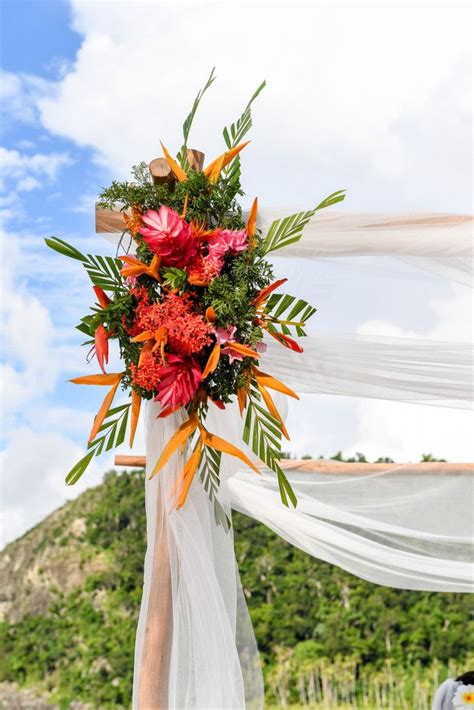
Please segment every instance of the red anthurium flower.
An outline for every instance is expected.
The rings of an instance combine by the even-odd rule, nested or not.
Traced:
[[[168,355],[168,365],[160,369],[160,381],[158,385],[158,393],[156,397],[160,402],[163,408],[181,406],[187,405],[197,391],[202,378],[201,371],[197,362],[194,358],[182,358],[172,355]]]

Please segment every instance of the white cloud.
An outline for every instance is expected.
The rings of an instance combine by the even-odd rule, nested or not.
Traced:
[[[57,177],[59,172],[63,167],[71,164],[71,157],[66,153],[61,153],[53,152],[48,154],[44,153],[22,153],[16,150],[7,148],[0,146],[0,166],[4,183],[12,182],[18,191],[29,191],[37,188],[41,186],[41,181],[37,178],[45,178],[49,181],[54,182]]]
[[[106,461],[99,465],[93,461],[85,476],[73,487],[67,487],[64,482],[65,476],[74,463],[84,455],[82,449],[70,439],[59,433],[38,432],[26,427],[19,427],[10,438],[8,447],[0,453],[0,467],[2,471],[2,495],[1,544],[12,540],[40,521],[45,516],[64,503],[66,499],[75,497],[89,486],[96,485],[101,481]]]
[[[181,122],[210,67],[217,64],[219,79],[204,102],[193,133],[192,144],[203,148],[211,157],[222,148],[221,127],[237,117],[254,87],[266,76],[269,84],[255,109],[254,141],[245,160],[248,194],[260,193],[264,202],[305,202],[332,187],[349,187],[352,206],[372,209],[385,207],[467,209],[470,204],[468,147],[470,135],[465,87],[469,82],[469,8],[457,5],[430,4],[428,16],[426,6],[381,3],[363,4],[256,3],[242,6],[237,14],[229,3],[164,4],[160,3],[94,3],[73,1],[75,27],[84,38],[75,63],[59,83],[55,94],[39,101],[42,119],[48,130],[94,148],[99,162],[124,176],[131,164],[156,156],[160,137],[173,149],[179,148]],[[291,181],[282,173],[292,164]]]
[[[264,77],[269,83],[255,107],[252,141],[244,160],[245,187],[249,197],[259,193],[262,203],[309,204],[333,188],[349,187],[349,209],[430,209],[452,211],[470,209],[469,68],[466,59],[470,46],[468,8],[457,5],[362,3],[240,3],[238,13],[233,3],[73,2],[74,24],[84,39],[75,61],[66,66],[55,84],[31,77],[2,74],[4,103],[9,120],[36,122],[38,114],[46,130],[93,149],[98,161],[117,178],[126,175],[131,164],[157,156],[161,137],[171,150],[179,148],[181,125],[197,90],[215,63],[219,77],[199,112],[190,143],[205,150],[209,159],[222,150],[221,128],[237,118],[251,92]],[[47,259],[39,251],[36,235],[8,236],[3,257],[5,293],[5,383],[11,407],[2,464],[9,481],[6,508],[10,539],[70,497],[97,480],[111,461],[98,460],[82,480],[81,488],[65,489],[63,482],[66,471],[83,453],[76,440],[88,431],[90,415],[58,399],[56,385],[66,370],[83,371],[80,348],[71,349],[72,325],[88,300],[87,281],[78,275],[77,266],[51,253]],[[418,459],[423,451],[454,459],[469,457],[465,413],[403,404],[321,397],[291,413],[294,451],[313,454],[360,450],[370,457],[389,455],[398,460]],[[316,301],[329,327],[353,329],[363,320],[399,310],[397,326],[380,319],[369,327],[415,337],[456,337],[468,308],[464,295],[432,302],[431,329],[417,327],[426,311],[410,307],[413,290],[397,299],[372,297],[373,279],[363,276],[354,294],[340,280],[326,286],[326,302]],[[20,142],[2,153],[6,178],[18,193],[36,189],[36,182],[55,179],[69,159],[63,152],[33,152],[34,146]],[[17,195],[8,194],[0,204],[5,217],[14,217],[19,208]],[[76,211],[88,210],[91,197],[87,195],[77,202]],[[92,415],[94,394],[90,393],[88,409]],[[68,299],[60,297],[67,281]],[[144,451],[142,438],[134,450]],[[320,264],[323,281],[327,267]]]
[[[57,268],[50,268],[54,259],[45,259],[44,249],[35,235],[20,235],[11,233],[1,233],[2,257],[0,261],[0,311],[2,323],[3,346],[0,379],[2,419],[4,441],[0,457],[2,514],[0,518],[0,537],[4,543],[17,537],[68,499],[75,497],[88,487],[101,481],[102,473],[113,466],[112,454],[107,454],[92,462],[80,482],[71,488],[63,483],[67,472],[84,454],[84,446],[92,421],[94,408],[103,396],[102,392],[89,392],[87,409],[65,406],[57,391],[59,380],[84,371],[84,355],[77,342],[70,342],[74,337],[73,326],[87,296],[79,271],[70,269],[68,259],[59,260]],[[34,274],[36,281],[45,279],[47,298],[40,300],[32,291],[28,278]],[[138,451],[143,449],[143,430],[140,424],[137,439]],[[48,299],[55,307],[55,320],[46,306]],[[68,284],[68,299],[64,299],[64,283]],[[63,318],[68,327],[62,327]]]
[[[37,104],[38,99],[47,95],[53,91],[55,86],[53,82],[49,82],[42,78],[37,76],[23,73],[16,74],[2,70],[0,70],[0,100],[2,103],[2,109],[3,121],[10,122],[34,123],[37,119],[38,115]]]

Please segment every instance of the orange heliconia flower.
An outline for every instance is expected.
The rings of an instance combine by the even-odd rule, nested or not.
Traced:
[[[211,162],[203,171],[206,176],[213,182],[216,182],[222,169],[227,166],[250,141],[247,141],[227,151]],[[172,157],[162,142],[161,144],[165,158],[177,180],[180,182],[187,180],[187,174]]]
[[[131,208],[131,214],[124,212],[123,217],[129,231],[134,239],[137,237],[139,228],[142,226],[142,222],[141,217],[142,213],[141,209],[139,205],[133,205]]]
[[[100,374],[81,376],[70,380],[73,384],[92,385],[111,386],[110,390],[106,396],[95,418],[88,440],[89,443],[94,440],[100,429],[109,410],[119,385],[125,373],[120,373]]]
[[[168,329],[164,326],[160,326],[154,331],[146,330],[131,339],[131,342],[139,342],[150,343],[150,344],[147,349],[153,353],[159,350],[164,364],[166,365],[166,358],[164,349],[168,341]]]
[[[119,259],[127,265],[121,269],[121,273],[124,278],[136,277],[142,275],[146,275],[150,276],[156,280],[160,281],[159,268],[161,261],[161,257],[155,253],[149,266],[135,257],[127,255],[120,256]]]

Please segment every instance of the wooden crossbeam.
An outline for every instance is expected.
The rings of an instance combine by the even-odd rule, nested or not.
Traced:
[[[280,462],[282,467],[287,470],[296,469],[315,473],[336,474],[349,474],[374,473],[392,468],[396,471],[401,466],[409,470],[410,474],[414,472],[426,474],[454,474],[460,472],[474,474],[474,463],[461,463],[427,462],[408,464],[378,463],[349,463],[333,461],[325,461],[308,459],[298,460],[285,459]],[[146,468],[146,457],[142,455],[116,455],[115,460],[115,465],[131,468]]]

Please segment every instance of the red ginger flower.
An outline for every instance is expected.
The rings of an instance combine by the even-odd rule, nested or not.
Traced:
[[[162,204],[158,211],[150,209],[142,216],[142,221],[148,226],[142,227],[138,230],[149,247],[151,251],[160,256],[162,265],[181,268],[187,265],[198,249],[198,243],[193,235],[191,227],[177,212]]]
[[[213,254],[221,257],[228,252],[235,254],[245,250],[248,246],[247,242],[248,236],[246,229],[236,230],[216,230],[209,238],[207,242],[210,254]]]
[[[188,267],[188,280],[192,285],[205,286],[209,284],[214,278],[220,274],[224,263],[223,258],[210,252],[209,254],[203,255],[199,253],[194,256]]]
[[[198,362],[193,358],[181,358],[170,354],[167,359],[168,365],[161,368],[160,375],[160,381],[158,387],[158,392],[155,399],[159,400],[163,408],[184,406],[188,404],[196,392],[202,379],[202,374]]]

